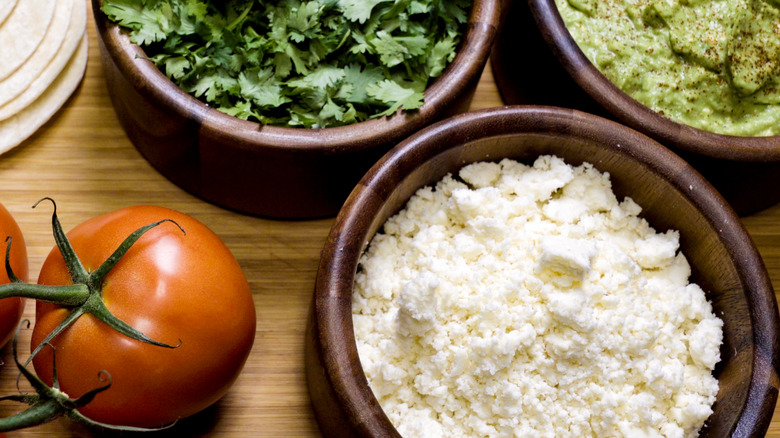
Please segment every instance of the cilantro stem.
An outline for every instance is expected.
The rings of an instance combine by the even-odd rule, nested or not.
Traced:
[[[254,1],[250,1],[247,6],[239,16],[231,23],[225,28],[230,31],[231,31],[244,22],[252,9],[254,5]]]

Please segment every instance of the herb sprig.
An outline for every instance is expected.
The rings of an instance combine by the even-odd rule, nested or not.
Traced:
[[[431,79],[438,77],[453,59],[467,20],[472,0],[224,0],[104,0],[102,10],[110,19],[128,30],[132,41],[143,47],[148,57],[182,89],[222,112],[241,118],[273,125],[317,128],[345,125],[376,117],[393,115],[398,109],[413,110],[422,106],[425,90]]]

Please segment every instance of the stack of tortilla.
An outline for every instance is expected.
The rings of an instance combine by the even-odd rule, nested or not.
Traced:
[[[87,38],[86,31],[87,13],[85,0],[0,0],[0,75],[0,155],[24,141],[49,120],[65,103],[83,78],[87,61]]]

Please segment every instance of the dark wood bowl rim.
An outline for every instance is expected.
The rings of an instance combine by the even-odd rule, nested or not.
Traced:
[[[698,208],[705,220],[719,230],[719,236],[729,256],[733,259],[746,293],[753,330],[753,369],[745,407],[752,412],[741,412],[734,431],[747,435],[767,429],[773,413],[777,393],[765,390],[775,377],[780,357],[777,347],[780,324],[773,289],[761,257],[739,218],[722,197],[703,177],[678,156],[648,137],[620,124],[576,110],[541,106],[512,106],[482,110],[458,115],[425,128],[401,143],[382,158],[354,189],[339,213],[322,252],[314,295],[314,312],[325,372],[347,417],[360,436],[398,436],[397,432],[380,408],[369,387],[359,360],[353,330],[351,309],[353,285],[358,259],[371,238],[368,233],[373,221],[387,199],[376,199],[379,193],[390,193],[392,188],[383,186],[384,181],[398,176],[402,169],[425,162],[443,151],[442,146],[430,147],[427,139],[449,135],[462,129],[472,132],[472,138],[497,136],[501,134],[529,133],[562,121],[576,127],[578,134],[591,138],[601,139],[607,130],[613,134],[609,138],[622,138],[619,144],[604,145],[618,154],[632,156],[666,178]],[[349,363],[341,363],[340,358],[345,353],[356,360]],[[689,189],[692,185],[697,188],[695,198]],[[762,357],[771,357],[773,363],[769,364]]]
[[[475,0],[466,30],[456,57],[439,77],[426,89],[424,105],[418,111],[380,118],[340,127],[313,129],[270,126],[230,116],[208,106],[179,88],[148,60],[140,47],[130,42],[129,37],[100,11],[102,0],[92,0],[98,34],[111,58],[125,77],[129,79],[138,92],[165,110],[184,118],[196,120],[201,128],[235,143],[236,147],[310,151],[339,154],[357,151],[397,141],[433,121],[443,112],[480,77],[494,39],[500,16],[500,0]]]
[[[676,122],[661,115],[640,103],[618,88],[589,61],[569,32],[558,10],[554,0],[527,0],[531,11],[546,41],[565,69],[577,84],[603,107],[623,121],[636,129],[649,135],[664,144],[678,147],[683,150],[719,159],[754,162],[773,161],[780,161],[780,136],[748,137],[719,134]]]

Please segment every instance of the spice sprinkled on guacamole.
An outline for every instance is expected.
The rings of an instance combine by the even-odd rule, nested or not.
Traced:
[[[556,0],[559,11],[571,34],[590,61],[616,85],[635,99],[670,119],[716,133],[744,136],[761,136],[780,135],[780,0]]]

